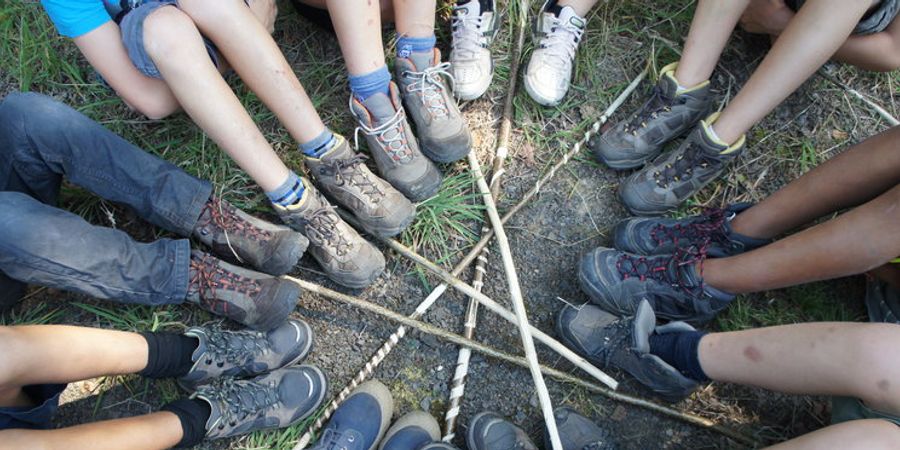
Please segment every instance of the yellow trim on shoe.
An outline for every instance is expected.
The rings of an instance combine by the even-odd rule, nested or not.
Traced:
[[[299,179],[304,186],[303,196],[295,203],[286,207],[273,203],[271,204],[276,211],[280,210],[285,211],[292,211],[298,209],[308,201],[311,194],[312,185],[304,178],[302,177]]]
[[[683,88],[681,84],[675,76],[675,73],[679,64],[677,61],[662,68],[660,72],[660,77],[668,77],[672,79],[678,87],[676,95],[693,92],[699,89],[704,88],[710,84],[709,79],[691,87]]]
[[[721,146],[728,147],[719,154],[729,154],[738,151],[743,148],[746,140],[746,135],[742,135],[735,143],[731,144],[726,143],[714,136],[711,132],[712,125],[719,117],[721,113],[719,112],[715,112],[702,121],[701,119],[701,127],[708,138],[715,143]]]
[[[324,157],[334,150],[340,147],[340,145],[346,140],[341,134],[333,133],[334,137],[332,146],[318,158],[313,157],[309,156],[306,156],[306,159],[317,161],[319,161]]]

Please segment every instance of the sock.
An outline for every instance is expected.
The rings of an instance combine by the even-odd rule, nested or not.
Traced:
[[[479,0],[480,8],[481,13],[490,12],[494,11],[494,0]],[[457,6],[463,6],[471,2],[473,0],[457,0]]]
[[[285,181],[277,188],[273,191],[265,193],[273,204],[284,207],[290,206],[299,202],[302,198],[305,190],[305,186],[297,174],[291,171]]]
[[[211,414],[211,408],[207,402],[199,399],[180,399],[167,404],[162,407],[160,411],[167,411],[175,414],[179,419],[181,423],[183,431],[183,436],[180,442],[175,446],[181,448],[188,448],[196,446],[202,441],[206,434],[206,424]]]
[[[435,34],[427,37],[414,37],[402,36],[398,38],[397,45],[397,56],[401,58],[409,58],[412,53],[423,53],[427,52],[432,55],[436,42]]]
[[[140,371],[139,375],[150,378],[164,378],[185,376],[193,365],[192,356],[198,345],[197,339],[186,336],[172,333],[163,333],[145,332],[140,334],[148,343],[148,362],[146,367]]]
[[[561,12],[563,7],[559,5],[557,0],[552,0],[548,6],[545,12],[548,12],[553,14],[558,17],[559,16]]]
[[[708,128],[707,126],[707,131],[709,135],[714,141],[719,142],[723,142],[720,137],[719,137],[715,131],[713,126],[711,124]]]
[[[386,65],[383,66],[371,72],[361,75],[350,75],[349,80],[350,88],[356,98],[364,102],[368,97],[377,93],[389,94],[389,88],[391,77]]]
[[[709,377],[705,373],[700,364],[698,350],[699,342],[706,333],[698,331],[686,331],[651,335],[649,339],[650,347],[650,353],[659,357],[686,376],[700,383],[709,381]]]
[[[299,150],[307,156],[318,158],[332,148],[336,138],[332,131],[326,128],[322,133],[312,140],[305,143],[300,144]]]

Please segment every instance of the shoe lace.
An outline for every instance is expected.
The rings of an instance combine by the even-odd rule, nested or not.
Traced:
[[[342,186],[346,184],[356,187],[368,198],[372,201],[377,203],[384,197],[384,193],[379,187],[373,175],[369,172],[363,170],[363,164],[368,158],[364,155],[358,154],[349,158],[333,160],[325,162],[322,166],[324,170],[323,174],[329,175],[333,175],[338,186]]]
[[[322,436],[313,450],[351,450],[346,446],[344,446],[342,441],[344,437],[344,434],[334,429],[326,428],[323,432]],[[353,444],[355,440],[355,436],[349,435],[346,439],[348,443]],[[359,446],[353,447],[354,450]]]
[[[447,103],[449,97],[446,94],[446,87],[443,76],[450,80],[451,87],[455,87],[455,79],[449,71],[450,67],[450,62],[446,62],[426,68],[422,72],[409,70],[403,72],[403,76],[414,80],[407,86],[407,90],[411,92],[418,92],[425,107],[434,118],[440,118],[448,116],[451,112]]]
[[[249,417],[259,415],[280,402],[275,389],[270,386],[263,385],[259,382],[245,381],[238,383],[232,379],[227,378],[214,381],[210,388],[205,390],[205,394],[212,400],[226,407],[222,410],[222,416],[218,426],[221,430],[226,426],[234,427]]]
[[[406,116],[404,110],[401,106],[391,118],[380,125],[373,127],[369,127],[360,120],[354,132],[354,146],[357,151],[359,147],[358,137],[360,132],[368,136],[374,136],[392,160],[401,163],[405,163],[412,160],[413,154],[404,132],[403,125]],[[353,100],[351,97],[351,104]]]
[[[671,111],[671,106],[672,100],[665,93],[661,87],[655,86],[651,92],[650,98],[643,104],[634,117],[625,127],[625,131],[636,135],[639,128],[645,128],[649,120],[657,118],[660,113]]]
[[[551,23],[550,32],[543,37],[540,42],[540,48],[551,50],[547,54],[548,58],[555,60],[560,71],[569,70],[576,53],[578,45],[584,32],[584,29],[568,22],[563,22],[559,18],[552,15],[547,15]]]
[[[674,162],[665,164],[661,170],[655,171],[653,175],[658,186],[666,188],[673,182],[678,182],[691,179],[694,175],[696,168],[705,169],[711,166],[716,167],[721,166],[721,161],[707,154],[702,149],[696,142],[689,142],[684,152],[676,157]]]
[[[231,362],[239,366],[244,364],[256,355],[267,353],[270,349],[264,333],[247,330],[241,331],[228,331],[215,328],[208,335],[205,358],[206,364],[210,364],[214,362],[221,368],[225,362]]]
[[[203,304],[212,311],[220,311],[227,314],[229,304],[219,298],[216,294],[219,289],[238,293],[254,297],[260,292],[261,288],[256,281],[226,270],[221,267],[218,260],[207,254],[199,256],[192,255],[190,262],[190,281],[189,294],[196,293]]]
[[[338,256],[345,256],[353,246],[345,237],[341,235],[337,229],[337,224],[341,220],[333,210],[328,206],[324,206],[312,212],[308,217],[303,219],[306,225],[307,238],[316,245],[320,246],[333,248]]]
[[[482,15],[471,17],[467,14],[467,10],[465,6],[454,5],[453,10],[453,16],[451,20],[452,38],[451,46],[453,51],[462,59],[469,59],[474,58],[478,51],[488,45],[488,40],[482,29],[484,25],[484,16]]]
[[[691,294],[695,293],[697,289],[702,289],[703,285],[702,276],[703,266],[707,253],[707,249],[705,245],[697,247],[676,248],[672,255],[654,256],[640,256],[622,252],[616,262],[616,267],[623,279],[638,278],[641,282],[650,279],[665,283]],[[692,281],[687,279],[686,266],[690,266],[696,263],[700,263],[699,275],[700,285],[693,285]]]
[[[622,318],[606,326],[603,345],[598,348],[593,356],[602,360],[603,367],[608,367],[612,361],[613,357],[623,350],[629,348],[633,323],[632,319]]]
[[[713,242],[724,243],[729,242],[724,225],[727,219],[733,214],[721,208],[706,208],[699,217],[688,222],[679,222],[669,226],[659,223],[652,227],[650,231],[651,238],[659,245],[668,242],[672,242],[676,248],[680,248],[679,241],[685,241],[687,246],[696,245],[706,246]]]

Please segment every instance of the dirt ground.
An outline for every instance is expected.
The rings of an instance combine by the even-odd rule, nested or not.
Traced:
[[[656,70],[675,58],[693,8],[686,2],[607,2],[593,12],[570,95],[565,104],[556,109],[540,109],[521,91],[515,99],[516,127],[500,200],[501,212],[520,198],[649,60]],[[578,258],[593,247],[610,244],[608,231],[627,214],[614,196],[616,187],[626,175],[600,167],[586,153],[560,171],[539,196],[506,225],[532,324],[553,335],[556,312],[566,303],[580,304],[588,300],[578,289],[574,272]],[[701,193],[679,213],[695,212],[698,207],[742,200],[758,200],[837,151],[886,127],[873,113],[835,86],[816,76],[751,132],[747,153],[725,179]],[[675,408],[712,419],[768,443],[803,434],[828,423],[828,399],[775,394],[755,389],[713,383]],[[397,326],[386,320],[305,292],[295,314],[310,323],[316,334],[315,348],[307,361],[322,368],[329,377],[332,395],[348,382]],[[738,444],[714,433],[547,378],[555,405],[571,405],[612,430],[622,449],[740,448]],[[346,110],[346,81],[338,48],[331,35],[303,21],[284,3],[275,36],[329,124],[346,135],[352,134],[351,120]],[[376,371],[375,377],[389,386],[396,399],[396,415],[418,407],[443,418],[458,348],[428,335],[412,332]],[[469,417],[483,410],[496,410],[528,430],[538,443],[543,441],[541,416],[528,371],[475,354],[472,361],[458,435],[462,435]],[[120,309],[113,304],[38,288],[8,321],[21,323],[26,313],[59,310],[54,322],[132,329],[177,329],[211,319],[189,308],[174,307],[158,311],[132,307]],[[67,425],[149,412],[181,395],[171,381],[148,382],[133,376],[74,382],[66,392],[57,425]],[[310,256],[304,258],[295,275],[408,314],[440,281],[422,273],[402,257],[388,251],[388,270],[372,287],[357,292],[339,288],[322,276]],[[508,22],[495,45],[498,76],[485,98],[462,105],[475,137],[476,150],[485,167],[490,165],[508,73],[510,32]],[[130,114],[108,94],[86,113],[168,158],[179,150],[172,138],[197,139],[196,132],[148,121]],[[768,40],[737,32],[712,80],[722,102],[735,94],[768,49]],[[117,226],[144,240],[164,235],[115,205],[90,203],[80,191],[70,190],[64,204],[79,211],[100,224]],[[895,113],[893,75],[866,74],[840,65],[826,69]],[[516,329],[482,308],[475,338],[510,353],[521,353]],[[183,167],[229,186],[226,197],[271,217],[246,180],[233,181],[227,171],[204,172],[205,167],[179,161]],[[461,333],[467,298],[450,291],[423,317],[426,322]],[[857,278],[816,285],[827,301],[841,303],[852,319],[859,317],[863,283]],[[299,429],[206,444],[199,448],[289,448]],[[455,234],[444,248],[419,248],[423,254],[451,268],[473,242]],[[740,301],[755,311],[788,303],[807,291],[781,291],[748,296]],[[484,293],[506,304],[507,292],[498,255],[492,255]],[[34,86],[72,105],[95,97],[97,91],[70,93],[66,84]],[[731,312],[712,329],[762,325],[759,313],[746,320]],[[539,344],[539,359],[546,364],[585,376]],[[638,105],[650,85],[646,82],[612,119],[622,120]],[[625,392],[641,396],[649,395],[627,375],[612,371]],[[0,75],[0,94],[22,86],[14,73]],[[268,135],[282,135],[271,116],[254,110]],[[467,168],[461,163],[443,169],[449,174],[461,173]],[[446,30],[439,37],[440,47],[449,52]],[[462,225],[477,233],[481,225],[470,220]],[[417,237],[406,235],[403,242],[415,242]],[[319,69],[338,75],[320,76]],[[471,269],[460,278],[470,281]],[[71,47],[58,50],[72,56]]]

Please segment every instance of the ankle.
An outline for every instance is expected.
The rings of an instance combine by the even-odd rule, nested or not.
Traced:
[[[436,38],[434,34],[420,37],[413,37],[406,35],[399,37],[396,45],[397,49],[397,57],[402,58],[408,58],[414,53],[432,53],[436,43]]]
[[[693,72],[689,71],[687,67],[679,63],[672,75],[678,85],[679,91],[683,91],[690,90],[699,86],[704,83],[708,82],[708,77],[703,77]]]
[[[163,406],[161,410],[175,414],[179,418],[182,428],[183,435],[181,440],[176,447],[181,448],[188,448],[196,446],[203,440],[206,435],[206,424],[211,414],[211,407],[207,402],[199,399],[180,399]]]
[[[170,378],[181,377],[188,373],[193,363],[192,359],[194,351],[198,348],[198,340],[187,336],[169,333],[144,332],[139,334],[146,340],[148,347],[148,363],[138,374],[147,378]]]
[[[349,83],[352,94],[360,101],[363,102],[369,97],[375,94],[380,93],[390,95],[390,87],[391,75],[386,65],[382,66],[370,72],[363,74],[349,76]]]
[[[701,366],[698,349],[701,340],[707,332],[693,331],[683,331],[659,334],[654,333],[649,337],[650,353],[657,356],[687,377],[699,383],[704,383],[711,380]]]
[[[279,206],[286,207],[296,204],[302,199],[305,191],[305,186],[302,179],[295,173],[291,171],[288,176],[277,188],[272,191],[266,192],[267,196],[272,203]]]

